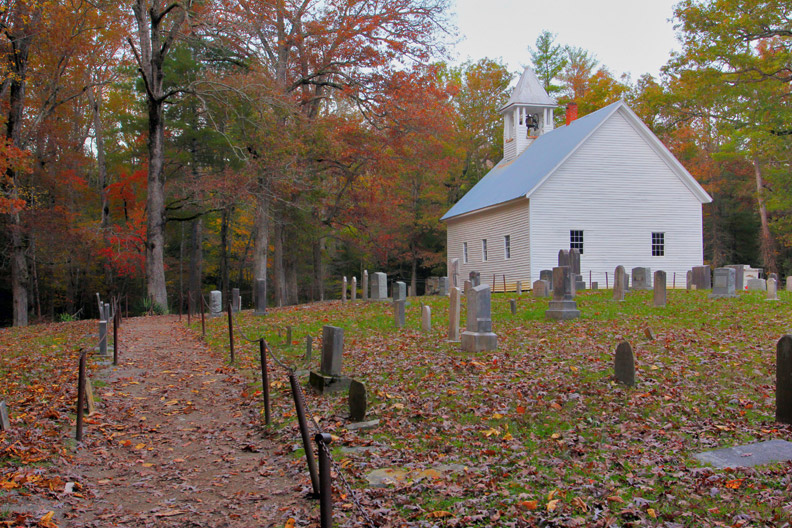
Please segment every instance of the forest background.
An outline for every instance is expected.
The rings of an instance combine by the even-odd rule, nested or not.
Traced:
[[[363,269],[384,271],[422,291],[426,276],[445,274],[445,228],[438,218],[487,172],[502,156],[502,121],[498,113],[517,74],[491,58],[452,67],[446,57],[454,35],[447,0],[150,0],[106,1],[1,0],[0,16],[2,75],[0,113],[5,133],[0,143],[0,325],[95,315],[95,293],[129,296],[134,306],[159,311],[186,309],[188,291],[240,288],[250,300],[257,278],[267,278],[270,304],[280,306],[337,296],[341,276],[360,276]],[[792,189],[789,170],[792,109],[788,100],[792,69],[792,1],[684,0],[674,10],[682,51],[671,57],[659,77],[617,78],[588,50],[563,45],[547,30],[525,52],[546,88],[563,105],[576,102],[581,116],[624,98],[714,198],[704,209],[705,260],[713,266],[742,262],[784,274],[792,273]]]

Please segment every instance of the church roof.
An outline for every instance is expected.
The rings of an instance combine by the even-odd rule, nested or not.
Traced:
[[[557,101],[548,95],[532,68],[526,67],[516,86],[512,92],[510,99],[507,103],[501,110],[501,112],[514,105],[523,105],[545,107],[557,107]]]
[[[667,161],[696,196],[704,203],[708,203],[712,200],[706,192],[656,137],[627,106],[623,101],[619,101],[578,119],[567,125],[541,135],[518,157],[510,161],[502,160],[457,202],[440,220],[446,220],[468,213],[505,203],[523,197],[528,198],[581,145],[611,116],[620,109],[625,109],[624,115],[643,129],[646,136],[664,156]]]

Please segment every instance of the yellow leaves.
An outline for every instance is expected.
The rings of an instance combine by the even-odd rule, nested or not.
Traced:
[[[550,501],[549,501],[546,507],[548,512],[552,512],[556,510],[558,502],[560,502],[560,499],[555,499]]]
[[[178,400],[176,398],[165,403],[165,406],[172,406],[178,404]]]
[[[144,443],[139,443],[134,446],[135,451],[136,450],[144,449],[145,445]]]
[[[554,402],[549,406],[553,409],[559,411],[562,409],[562,406],[556,402]]]
[[[736,479],[727,481],[724,486],[729,489],[739,489],[745,479],[743,478],[739,478],[741,479]]]
[[[391,408],[398,410],[402,410],[405,408],[404,404],[400,403],[395,403],[391,405]]]
[[[451,512],[443,510],[437,510],[439,511],[434,511],[429,513],[426,517],[433,518],[441,518],[452,517],[453,515]]]
[[[39,521],[38,525],[42,528],[58,528],[56,524],[51,521],[54,515],[54,511],[50,511],[42,517]]]
[[[285,522],[284,528],[295,528],[296,522],[297,521],[293,518],[289,518],[286,523]]]
[[[656,519],[657,517],[656,511],[652,508],[648,508],[647,511],[647,513],[651,518]]]
[[[532,511],[536,510],[538,507],[538,501],[534,500],[525,500],[527,501],[522,501],[518,503],[518,506],[522,508],[527,510]]]
[[[551,435],[551,439],[556,440],[560,439],[563,436],[559,433],[554,433]]]
[[[504,418],[504,415],[499,413],[494,413],[491,418],[492,419],[496,419],[496,420]]]
[[[607,501],[616,503],[623,504],[625,501],[621,497],[617,496],[609,496],[608,498],[607,496]]]
[[[495,428],[491,428],[487,430],[482,432],[481,434],[488,438],[494,435],[495,436],[500,436],[502,433],[499,429]]]

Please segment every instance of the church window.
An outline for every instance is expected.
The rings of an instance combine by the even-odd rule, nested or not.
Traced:
[[[581,255],[583,254],[584,244],[583,230],[570,230],[570,249],[577,249]]]

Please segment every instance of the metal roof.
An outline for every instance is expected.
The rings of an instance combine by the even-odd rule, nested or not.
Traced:
[[[548,95],[532,68],[526,67],[511,95],[509,100],[505,106],[501,108],[501,112],[514,105],[546,107],[558,107],[556,100]]]

